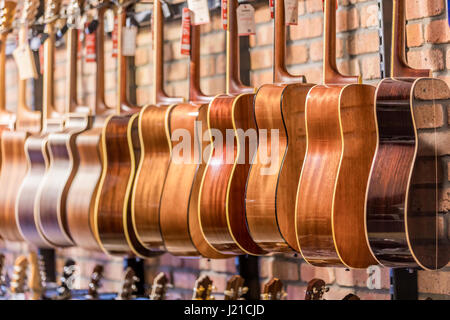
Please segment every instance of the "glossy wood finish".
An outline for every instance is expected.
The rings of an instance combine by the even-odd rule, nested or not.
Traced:
[[[275,5],[274,74],[274,84],[267,84],[260,87],[256,95],[254,103],[256,123],[259,131],[258,149],[255,160],[252,164],[247,184],[246,199],[247,222],[251,235],[256,243],[267,251],[281,252],[294,250],[298,251],[295,229],[295,205],[296,193],[306,147],[306,141],[304,111],[306,97],[313,84],[303,84],[304,76],[292,76],[287,72],[285,62],[286,33],[284,4],[281,0]],[[264,160],[264,154],[269,158]]]
[[[43,105],[43,128],[40,134],[31,136],[26,140],[25,147],[29,169],[20,187],[16,201],[16,219],[21,233],[26,241],[40,247],[48,247],[54,245],[43,235],[36,212],[38,204],[39,190],[45,174],[51,161],[47,150],[49,133],[61,131],[63,128],[64,120],[61,113],[56,110],[54,106],[54,65],[55,31],[56,15],[59,10],[60,3],[57,0],[47,3],[45,18],[48,22],[46,25],[46,32],[50,35],[44,44],[44,82]]]
[[[365,190],[376,145],[376,130],[373,109],[373,98],[376,90],[372,85],[348,84],[349,78],[339,78],[337,71],[332,69],[336,61],[325,58],[330,55],[325,52],[324,63],[330,63],[329,67],[325,66],[324,85],[317,85],[310,90],[306,103],[306,119],[307,149],[298,187],[296,221],[296,230],[302,255],[307,262],[317,266],[332,266],[343,265],[353,268],[364,268],[376,263],[367,245],[364,223]],[[335,39],[335,1],[325,1],[325,44],[332,38]]]
[[[144,247],[154,250],[164,250],[163,240],[161,235],[159,219],[159,211],[161,195],[170,158],[172,144],[169,133],[169,119],[173,104],[182,102],[184,98],[169,97],[165,92],[163,86],[164,82],[163,71],[163,15],[160,1],[155,1],[153,12],[153,38],[155,42],[153,46],[154,65],[153,72],[154,83],[153,92],[155,98],[154,105],[145,106],[139,114],[138,125],[141,155],[132,194],[132,223],[138,239]]]
[[[91,112],[94,116],[92,128],[78,135],[75,142],[79,159],[79,167],[70,186],[67,198],[67,223],[70,235],[75,244],[80,247],[93,250],[100,250],[94,229],[94,219],[95,201],[102,172],[103,154],[101,139],[102,129],[107,117],[113,113],[114,109],[106,105],[105,101],[104,84],[104,18],[105,12],[108,8],[108,3],[105,3],[97,8],[98,25],[96,31],[96,55],[97,59],[96,66],[96,96],[95,103],[91,108]]]
[[[78,30],[69,26],[67,33],[67,75],[66,106],[66,117],[65,126],[62,131],[49,134],[47,149],[49,153],[49,165],[42,182],[37,197],[38,204],[36,207],[36,218],[45,237],[53,244],[60,247],[69,246],[73,245],[73,241],[70,236],[67,223],[66,203],[68,191],[79,166],[79,156],[76,149],[75,140],[77,136],[91,125],[91,118],[87,112],[89,108],[79,106],[77,102],[77,67]],[[75,1],[70,4],[70,6],[81,5]]]
[[[450,246],[443,227],[447,210],[442,204],[449,184],[444,173],[449,159],[438,142],[439,136],[449,130],[447,125],[436,130],[417,127],[416,118],[422,106],[432,106],[432,112],[436,114],[438,108],[448,109],[450,104],[450,90],[442,80],[421,78],[384,79],[378,86],[376,111],[378,128],[378,148],[373,164],[367,192],[366,225],[370,247],[376,258],[383,265],[393,267],[421,267],[428,270],[440,269],[448,263]]]

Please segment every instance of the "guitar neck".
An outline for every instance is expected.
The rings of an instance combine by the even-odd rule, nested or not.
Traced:
[[[6,85],[5,81],[6,71],[5,73],[6,65],[6,42],[8,34],[7,32],[0,34],[0,112],[5,111],[6,109]]]
[[[380,45],[379,49],[380,61],[380,69],[382,78],[386,78],[391,76],[390,70],[391,60],[392,26],[392,20],[393,4],[392,0],[378,0],[379,14],[379,31]]]
[[[67,59],[68,63],[66,65],[67,70],[66,72],[66,76],[68,80],[66,80],[66,91],[65,112],[68,113],[73,112],[77,104],[77,74],[78,60],[77,56],[78,40],[78,30],[74,28],[70,27],[67,32]]]

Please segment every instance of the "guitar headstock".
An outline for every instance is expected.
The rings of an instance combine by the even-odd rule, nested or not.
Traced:
[[[237,275],[233,275],[227,282],[226,289],[224,292],[225,300],[243,300],[242,296],[246,294],[248,292],[248,288],[244,286],[244,280],[241,276]]]
[[[67,23],[69,27],[75,27],[79,25],[80,20],[83,13],[85,2],[84,0],[70,0],[69,5],[68,3],[66,12],[67,18]]]
[[[10,31],[15,18],[16,13],[16,9],[17,3],[14,1],[4,1],[1,7],[0,8],[0,33],[5,33]]]
[[[305,300],[322,300],[323,298],[324,293],[329,291],[329,290],[328,286],[327,288],[324,280],[320,279],[313,279],[308,282],[308,284],[305,295]]]
[[[40,2],[39,0],[25,0],[25,1],[21,10],[20,17],[19,21],[21,25],[25,25],[32,24],[35,20],[38,13]]]
[[[214,289],[212,280],[206,275],[203,275],[196,280],[194,287],[193,296],[192,300],[214,300],[214,298],[211,294],[213,290]]]
[[[360,299],[357,295],[353,294],[349,293],[351,294],[347,294],[342,300],[360,300]]]
[[[133,298],[133,294],[136,290],[136,282],[140,280],[139,279],[135,274],[134,270],[130,267],[129,267],[125,270],[122,288],[121,292],[119,294],[118,298],[121,300],[128,300],[132,298]]]
[[[26,256],[20,256],[15,260],[12,279],[11,280],[10,289],[13,294],[24,293],[25,291],[26,282],[27,278],[28,260]]]
[[[5,257],[4,255],[0,253],[0,296],[4,296],[5,295],[7,291],[6,284],[6,278],[3,271],[4,267]]]
[[[262,295],[261,296],[262,300],[281,300],[285,298],[287,294],[286,293],[283,289],[283,284],[281,280],[277,278],[273,278],[267,282],[264,286]]]
[[[154,279],[150,296],[150,300],[164,300],[165,298],[166,293],[168,285],[168,279],[165,273],[161,272],[154,278]]]
[[[35,300],[42,298],[43,294],[45,290],[45,272],[43,269],[43,262],[41,258],[34,252],[30,252],[29,256],[30,270],[28,285],[32,293],[32,299]]]
[[[58,295],[56,299],[57,299],[61,300],[70,299],[71,295],[71,291],[75,277],[77,268],[77,266],[74,260],[70,259],[67,259],[63,268],[63,273],[61,279],[61,283],[59,287],[57,289]]]
[[[101,280],[103,279],[103,275],[104,269],[102,265],[96,265],[93,270],[90,280],[88,291],[88,295],[87,295],[89,299],[97,299],[98,297],[98,290],[101,286]]]
[[[61,13],[61,10],[62,0],[48,0],[45,5],[44,19],[45,23],[49,23],[53,22],[58,19]]]

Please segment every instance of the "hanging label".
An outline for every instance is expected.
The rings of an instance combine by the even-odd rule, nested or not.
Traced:
[[[105,32],[110,33],[108,32],[113,32],[116,18],[113,10],[107,10],[104,15],[104,24]]]
[[[190,10],[187,8],[183,8],[182,17],[181,40],[181,44],[180,46],[182,55],[190,55],[190,31],[191,17]]]
[[[19,76],[20,80],[24,80],[38,77],[37,70],[35,63],[33,54],[28,44],[26,44],[18,47],[14,50],[13,55],[18,68]]]
[[[111,37],[112,39],[112,57],[115,58],[117,57],[118,41],[118,19],[116,15],[114,18],[114,25]]]
[[[188,7],[191,12],[192,10],[192,23],[193,25],[197,25],[206,24],[210,22],[209,10],[207,0],[188,0]]]
[[[255,33],[255,11],[252,5],[248,4],[242,4],[238,6],[236,14],[237,14],[238,35],[241,36],[254,35]]]
[[[85,44],[86,52],[85,61],[88,62],[96,62],[96,33],[94,32],[92,33],[86,34],[85,39]]]
[[[122,32],[122,54],[125,56],[133,56],[135,55],[136,47],[136,43],[137,27],[135,26],[129,26],[127,27],[123,27]]]
[[[269,0],[269,4],[271,19],[274,19],[274,0]]]
[[[227,30],[228,20],[227,14],[228,10],[228,0],[222,0],[222,25],[224,30]]]
[[[298,0],[284,0],[285,14],[285,21],[286,25],[297,25],[298,23]]]

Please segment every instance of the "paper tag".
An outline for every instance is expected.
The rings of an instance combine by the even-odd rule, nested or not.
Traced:
[[[285,21],[286,25],[297,25],[298,23],[298,0],[284,0],[285,14]]]
[[[188,0],[188,7],[192,12],[192,23],[193,25],[197,25],[206,24],[210,22],[210,18],[208,5],[207,0]]]
[[[228,12],[228,0],[222,0],[222,6],[221,4],[222,14],[222,26],[224,30],[227,30],[228,20],[227,14]]]
[[[182,30],[180,50],[182,55],[190,55],[190,31],[191,17],[190,10],[187,8],[183,8],[182,17],[182,26],[181,30]]]
[[[85,61],[88,62],[96,62],[96,34],[94,31],[93,33],[87,34],[86,33],[85,40],[85,44],[86,52]]]
[[[111,36],[112,40],[112,57],[115,58],[117,57],[118,41],[118,19],[116,15],[114,18],[114,24],[112,34]]]
[[[270,9],[271,19],[275,18],[274,17],[274,0],[269,0],[269,5]]]
[[[254,35],[255,33],[255,10],[252,5],[248,4],[242,4],[238,6],[237,11],[237,16],[238,34],[239,36]]]
[[[115,23],[116,23],[116,17],[113,10],[107,10],[104,15],[104,20],[105,32],[113,32]]]
[[[26,44],[18,47],[14,50],[13,55],[18,68],[19,76],[20,80],[24,80],[34,78],[38,78],[37,70],[33,54],[28,44]]]
[[[125,56],[133,56],[135,55],[136,47],[136,43],[137,27],[135,26],[129,26],[127,27],[123,27],[122,32],[122,55]]]

